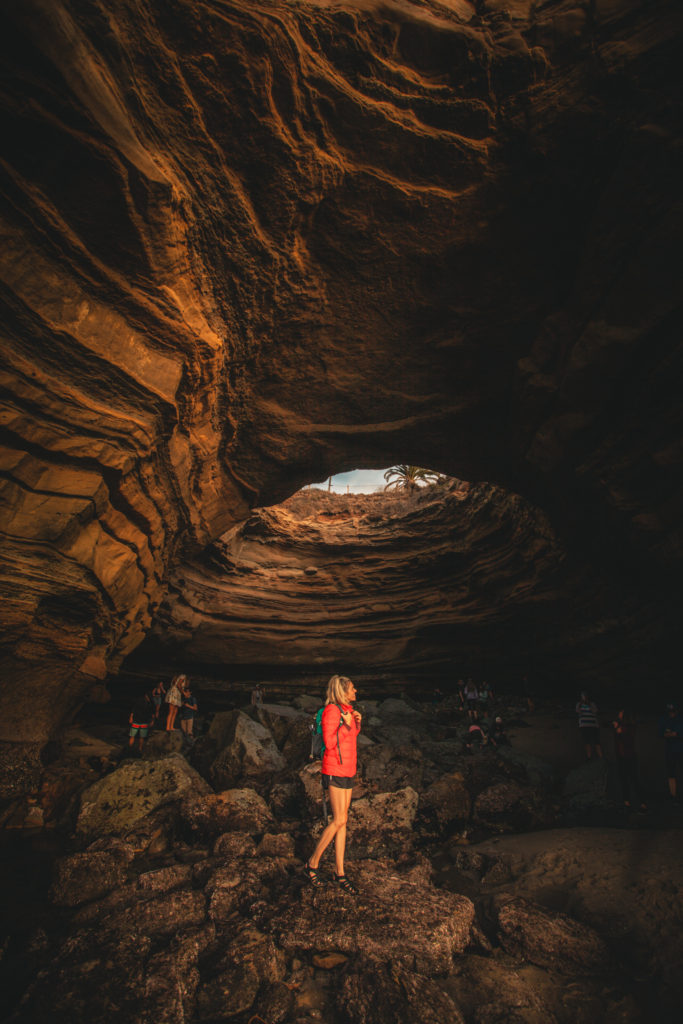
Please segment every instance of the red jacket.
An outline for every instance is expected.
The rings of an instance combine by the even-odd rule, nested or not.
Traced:
[[[346,704],[338,705],[330,703],[325,706],[321,720],[323,740],[325,746],[321,770],[323,774],[339,777],[348,778],[355,776],[357,765],[357,736],[360,730],[359,724],[352,718],[351,726],[345,725],[341,718],[340,707],[345,711],[352,711],[351,706]]]

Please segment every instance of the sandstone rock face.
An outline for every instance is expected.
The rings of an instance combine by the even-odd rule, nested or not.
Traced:
[[[677,596],[680,559],[680,189],[678,68],[683,16],[678,0],[627,0],[587,5],[469,2],[269,3],[142,0],[105,11],[99,0],[31,0],[10,5],[4,32],[2,230],[1,590],[3,639],[0,720],[6,740],[44,740],[145,635],[164,596],[166,579],[189,547],[201,547],[245,519],[251,506],[270,504],[329,471],[412,460],[472,480],[493,480],[528,494],[558,523],[578,528],[597,563],[640,580],[640,609],[663,593]],[[681,618],[678,596],[664,606],[666,627]],[[635,648],[648,641],[646,623],[631,636]]]
[[[444,688],[467,674],[520,678],[532,661],[536,672],[557,685],[574,686],[577,678],[610,681],[618,675],[622,685],[639,680],[643,667],[633,656],[633,635],[646,633],[664,649],[668,643],[669,594],[660,594],[658,623],[635,623],[637,581],[615,583],[608,573],[588,564],[585,552],[567,549],[541,511],[519,497],[489,485],[471,486],[466,493],[454,482],[412,495],[379,494],[348,497],[315,490],[301,491],[280,506],[257,510],[242,527],[236,528],[170,577],[170,587],[148,638],[128,663],[131,668],[156,671],[157,664],[201,666],[206,675],[237,674],[247,665],[297,679],[302,671],[326,678],[343,665],[361,687],[385,675],[431,678]],[[384,725],[379,735],[395,745],[421,720],[413,707],[394,698],[374,710]],[[286,723],[266,722],[284,737]],[[304,571],[312,562],[318,567],[315,576]],[[315,711],[320,698],[307,705]],[[424,733],[439,729],[436,721]]]
[[[86,790],[81,797],[81,807],[76,827],[79,834],[93,836],[128,831],[158,808],[182,799],[187,793],[208,794],[211,788],[187,763],[180,754],[172,754],[160,759],[146,762],[135,761],[124,763],[115,771],[102,779]]]

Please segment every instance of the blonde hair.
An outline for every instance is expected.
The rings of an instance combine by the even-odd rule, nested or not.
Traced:
[[[348,702],[346,694],[348,688],[352,681],[345,676],[333,675],[328,682],[325,705],[332,703],[339,704]]]

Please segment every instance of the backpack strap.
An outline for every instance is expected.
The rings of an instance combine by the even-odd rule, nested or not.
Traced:
[[[343,719],[342,718],[342,709],[340,705],[336,704],[335,705],[340,712],[340,718],[337,730],[336,736],[339,759],[340,764],[343,764],[343,761],[341,753],[339,738],[339,731],[341,727]]]

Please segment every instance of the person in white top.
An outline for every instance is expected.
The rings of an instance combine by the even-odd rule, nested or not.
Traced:
[[[184,674],[173,678],[165,699],[168,706],[168,711],[166,725],[166,731],[173,731],[176,718],[179,709],[183,702],[183,691],[188,680]]]

